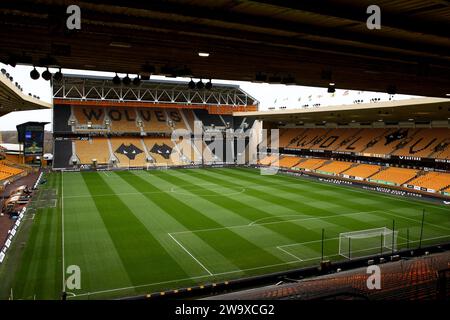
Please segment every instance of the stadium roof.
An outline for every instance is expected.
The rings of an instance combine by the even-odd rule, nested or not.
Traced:
[[[320,123],[324,121],[336,123],[365,122],[374,122],[382,120],[385,122],[405,122],[412,121],[417,122],[440,121],[447,122],[450,118],[450,99],[434,98],[416,98],[407,100],[372,103],[335,106],[301,109],[292,109],[254,112],[236,112],[232,114],[236,116],[255,117],[256,119],[271,122],[289,122],[296,123],[300,122],[309,123]]]
[[[53,97],[59,104],[63,98],[73,101],[92,101],[105,102],[109,101],[176,104],[210,105],[249,106],[256,106],[260,103],[237,85],[227,84],[218,84],[213,82],[212,88],[208,90],[192,90],[188,88],[188,82],[175,80],[144,80],[137,86],[132,83],[128,85],[118,84],[114,84],[110,77],[87,76],[80,75],[64,74],[63,78],[59,81],[53,81]]]
[[[0,73],[0,116],[15,111],[19,111],[39,109],[44,109],[51,108],[51,104],[40,100],[31,96],[25,94],[8,78],[4,75]]]
[[[228,0],[200,1],[158,0],[150,1],[122,0],[78,1],[81,11],[81,29],[70,31],[66,28],[66,8],[74,1],[15,1],[0,1],[0,36],[2,40],[0,59],[5,62],[44,65],[57,65],[66,68],[148,74],[154,65],[157,74],[178,73],[191,73],[197,77],[252,81],[259,72],[271,82],[283,81],[312,86],[326,86],[333,81],[338,88],[385,92],[389,86],[389,91],[414,95],[444,97],[450,93],[450,6],[447,0],[380,0],[375,3],[381,8],[381,30],[369,30],[366,25],[368,6],[374,4],[372,0],[348,0],[284,1],[266,0],[252,1]],[[209,57],[199,57],[198,52],[210,53]]]

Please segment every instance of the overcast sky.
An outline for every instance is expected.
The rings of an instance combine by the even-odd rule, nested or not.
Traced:
[[[389,100],[389,95],[384,93],[364,92],[340,89],[337,89],[335,94],[327,93],[327,88],[322,88],[299,86],[291,86],[272,84],[264,84],[236,81],[214,80],[213,78],[212,83],[238,84],[244,90],[260,102],[260,110],[266,110],[271,107],[279,108],[285,106],[289,109],[301,108],[305,104],[311,106],[316,103],[322,106],[329,105],[333,105],[352,104],[355,99],[362,99],[366,102],[370,102],[370,99],[377,97],[384,101]],[[26,94],[30,93],[34,95],[39,96],[41,100],[51,102],[52,98],[51,90],[49,81],[44,81],[41,76],[38,80],[32,80],[29,74],[32,69],[32,66],[16,66],[15,68],[0,63],[0,68],[4,69],[14,78],[13,82],[18,82],[23,88],[23,92]],[[28,111],[14,112],[6,115],[0,118],[0,131],[12,130],[16,130],[16,125],[28,121],[33,121],[52,122],[51,110],[37,110],[35,111]],[[81,70],[62,69],[63,73],[94,75],[112,77],[116,74],[109,72],[97,72]],[[398,100],[413,98],[412,96],[396,95],[393,99]],[[152,79],[166,79],[165,77],[157,76],[152,76]],[[45,68],[37,68],[40,73],[44,72]],[[49,69],[52,73],[58,71],[55,69]],[[177,79],[188,81],[191,79],[181,78]],[[49,124],[45,129],[52,130]],[[118,76],[125,76],[123,73]]]

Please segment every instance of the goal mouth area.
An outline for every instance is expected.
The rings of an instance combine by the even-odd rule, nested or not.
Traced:
[[[367,229],[350,232],[340,233],[339,236],[339,254],[347,259],[358,258],[380,254],[382,254],[387,251],[397,251],[397,245],[398,231],[395,231],[386,227],[379,228]]]

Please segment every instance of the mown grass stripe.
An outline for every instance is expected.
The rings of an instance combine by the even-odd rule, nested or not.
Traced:
[[[144,283],[162,279],[169,280],[175,278],[185,278],[187,276],[183,269],[179,266],[178,262],[173,259],[127,207],[119,197],[113,196],[107,199],[94,198],[95,205],[101,216],[111,238],[133,285],[138,285]],[[111,189],[99,175],[98,173],[81,173],[91,195],[102,193],[114,193]]]
[[[229,230],[224,230],[219,238],[213,238],[204,234],[198,236],[222,254],[234,264],[241,268],[246,268],[249,260],[242,259],[242,255],[235,251],[234,248],[247,251],[249,256],[258,257],[257,262],[262,256],[267,264],[279,263],[283,262],[265,250],[243,238],[239,235]],[[175,197],[166,193],[163,193],[155,197],[151,197],[151,195],[147,195],[152,201],[178,221],[189,229],[202,228],[219,228],[223,226],[206,216],[201,212],[185,204]],[[132,185],[138,190],[161,190],[157,186],[142,178],[137,175],[130,172],[120,172],[119,175],[126,181]],[[160,179],[163,176],[157,175]]]

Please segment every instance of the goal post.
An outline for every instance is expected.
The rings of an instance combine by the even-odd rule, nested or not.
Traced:
[[[381,228],[376,228],[340,233],[339,236],[339,255],[349,259],[357,258],[379,254],[388,251],[397,251],[397,243],[398,231],[394,231],[386,227]]]

